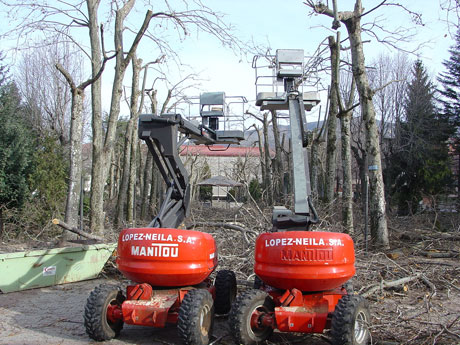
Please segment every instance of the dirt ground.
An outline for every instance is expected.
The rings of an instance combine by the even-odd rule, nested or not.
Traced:
[[[390,249],[384,251],[365,249],[362,232],[358,231],[354,236],[356,255],[356,275],[353,279],[355,292],[365,296],[369,303],[372,318],[371,325],[372,344],[391,345],[460,345],[460,216],[456,215],[441,220],[430,216],[395,218],[389,219]],[[102,283],[121,284],[123,279],[109,263],[104,270],[104,278],[82,282],[0,295],[0,344],[14,345],[25,344],[94,344],[86,335],[83,323],[83,312],[87,297],[93,288]],[[210,232],[216,240],[219,251],[219,269],[232,269],[236,274],[239,282],[250,282],[253,278],[253,257],[255,236],[267,228],[261,219],[243,209],[238,212],[246,217],[242,220],[235,215],[202,215],[194,218],[195,223],[215,221],[231,221],[240,224],[241,229],[223,229],[216,226],[194,226],[198,230]],[[113,344],[181,344],[175,326],[162,329],[125,325],[120,337],[106,343]],[[329,345],[327,335],[300,335],[275,333],[264,345],[286,345],[290,344]],[[227,325],[227,318],[220,316],[216,318],[213,344],[231,345],[232,341]],[[317,227],[318,230],[340,231],[336,221],[325,217]]]
[[[83,312],[87,297],[93,288],[102,283],[118,285],[127,283],[112,277],[5,294],[0,294],[0,344],[15,345],[29,344],[48,345],[67,344],[71,345],[96,343],[87,337],[83,324]],[[391,345],[396,344],[460,344],[458,335],[460,314],[460,293],[458,289],[437,289],[435,296],[430,294],[429,289],[415,282],[387,291],[382,290],[368,297],[372,316],[372,326],[373,344]],[[103,343],[114,344],[138,344],[169,345],[181,343],[174,325],[163,329],[125,325],[119,338]],[[266,344],[294,344],[325,345],[330,344],[326,336],[320,335],[308,335],[274,334]],[[212,344],[231,345],[232,341],[227,325],[226,316],[218,316],[215,321],[214,338]],[[383,255],[374,254],[370,259],[375,267],[387,267],[390,261],[396,262]],[[358,262],[358,278],[362,282],[357,282],[356,286],[363,286],[363,282],[369,279],[370,273],[366,272],[363,263]],[[457,271],[460,263],[453,261]],[[395,272],[404,270],[403,266]],[[430,276],[433,272],[424,272]],[[453,280],[458,279],[458,274]]]

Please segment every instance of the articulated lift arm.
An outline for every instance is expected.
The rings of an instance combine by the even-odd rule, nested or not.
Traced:
[[[289,110],[292,162],[293,170],[294,210],[292,211],[282,206],[275,206],[272,219],[273,225],[276,230],[303,230],[308,229],[310,225],[318,221],[316,212],[311,202],[311,192],[307,150],[307,124],[304,110],[310,110],[320,101],[317,92],[302,93],[298,89],[298,85],[302,83],[304,71],[304,50],[285,49],[287,50],[277,50],[275,59],[276,81],[284,85],[284,92],[262,92],[257,95],[256,105],[260,106],[260,110]]]
[[[147,114],[139,116],[139,138],[145,141],[167,187],[164,200],[158,213],[147,227],[177,228],[189,214],[190,206],[190,187],[188,174],[180,158],[179,151],[181,146],[186,140],[190,140],[197,144],[211,145],[218,144],[237,144],[244,139],[243,131],[227,130],[218,130],[218,125],[213,129],[201,124],[188,120],[177,114],[166,114],[159,116]],[[224,113],[214,116],[214,124],[218,123],[218,117]],[[178,133],[182,134],[180,139]],[[243,102],[247,101],[243,97]]]

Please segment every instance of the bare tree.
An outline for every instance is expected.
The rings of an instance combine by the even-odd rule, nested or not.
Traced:
[[[354,10],[337,12],[337,8],[331,9],[326,5],[320,2],[316,3],[310,0],[307,0],[306,5],[311,8],[314,12],[326,15],[334,19],[333,28],[337,29],[341,22],[344,23],[348,32],[352,58],[353,74],[355,79],[360,100],[361,114],[365,124],[366,146],[366,150],[368,157],[370,188],[370,224],[371,234],[374,245],[381,247],[389,247],[388,231],[385,208],[385,197],[383,181],[380,148],[378,130],[376,122],[374,106],[372,100],[373,92],[370,88],[365,66],[365,60],[363,48],[363,43],[361,35],[361,18],[368,12],[364,12],[361,0],[356,0]]]
[[[404,112],[404,103],[406,87],[406,83],[409,78],[411,63],[406,53],[398,52],[392,56],[390,55],[381,55],[371,63],[372,68],[368,68],[370,86],[375,92],[374,98],[375,102],[377,116],[380,121],[379,125],[380,143],[384,167],[386,166],[389,158],[392,153],[396,137],[395,125],[402,119]],[[388,174],[384,174],[387,200],[389,201],[389,189],[393,182]],[[388,201],[387,206],[392,206]]]
[[[76,79],[83,79],[82,62],[82,57],[79,51],[76,51],[70,44],[57,41],[53,44],[46,47],[39,47],[23,52],[18,71],[18,85],[29,110],[32,125],[37,133],[44,135],[51,133],[57,137],[61,145],[66,146],[69,141],[69,135],[71,100],[71,94],[70,87],[65,79],[59,71],[54,66],[58,62]]]
[[[121,0],[109,1],[110,9],[105,21],[107,25],[114,23],[114,41],[113,49],[116,53],[115,71],[110,108],[107,126],[103,124],[101,100],[101,84],[97,80],[91,87],[92,108],[93,142],[91,201],[91,231],[102,234],[104,227],[104,190],[106,178],[110,168],[121,99],[123,76],[143,36],[149,38],[160,53],[176,57],[177,55],[164,37],[164,28],[175,30],[182,40],[190,35],[190,29],[194,28],[213,36],[235,51],[241,47],[241,43],[232,35],[232,28],[222,21],[221,15],[204,6],[201,2],[185,3],[177,3],[173,9],[167,1],[156,4],[156,8],[163,8],[157,12],[148,10],[140,28],[133,29],[126,25],[125,20],[137,3],[140,8],[150,7],[149,1]],[[101,67],[103,52],[99,30],[103,27],[99,23],[98,14],[101,0],[86,0],[73,4],[63,0],[57,0],[51,3],[45,0],[25,0],[13,3],[4,0],[0,0],[7,9],[10,20],[16,26],[5,34],[18,40],[18,49],[23,46],[29,47],[28,38],[39,33],[46,37],[54,37],[57,33],[83,50],[91,62],[93,80]],[[89,41],[90,51],[85,50],[86,42],[80,42],[81,36],[77,36],[75,31],[86,27],[89,31]],[[147,30],[152,19],[156,20],[159,25],[153,27],[151,31]],[[124,42],[132,38],[130,47],[126,49]]]
[[[457,29],[460,27],[460,0],[441,0],[439,1],[441,9],[445,12],[446,20],[446,22],[448,26],[451,38],[452,37],[454,37]],[[453,29],[455,30],[451,30],[451,27],[455,28]]]
[[[348,95],[343,95],[343,85],[341,75],[345,73],[340,73],[341,53],[342,48],[340,38],[340,31],[338,31],[336,40],[333,36],[329,36],[329,44],[331,51],[331,71],[332,69],[331,88],[336,91],[338,113],[335,115],[340,119],[341,129],[341,151],[343,179],[342,186],[342,223],[346,233],[353,234],[354,230],[353,219],[353,201],[351,151],[351,121],[354,109],[358,104],[354,104],[354,94],[355,84],[353,76],[351,76],[351,86],[346,85],[345,88]],[[344,105],[343,98],[348,97],[348,101]],[[330,116],[334,116],[333,112]]]
[[[260,130],[255,124],[253,125],[258,135],[258,139],[261,161],[263,184],[265,191],[265,199],[268,205],[273,205],[273,194],[272,163],[270,155],[269,140],[269,125],[273,120],[269,120],[268,116],[271,112],[264,112],[260,114],[255,114],[248,111],[247,110],[246,114],[251,115],[255,119],[262,123],[262,136]]]
[[[374,92],[374,102],[377,116],[380,121],[379,127],[380,137],[380,143],[382,147],[384,140],[392,135],[392,124],[402,117],[403,111],[403,102],[405,95],[405,86],[410,74],[411,61],[409,59],[407,54],[402,52],[397,52],[394,56],[380,54],[377,59],[371,62],[372,68],[368,68],[368,73],[370,86]],[[384,147],[381,151],[385,153]]]
[[[122,8],[116,11],[115,28],[115,45],[117,54],[109,118],[106,135],[101,150],[102,140],[94,139],[93,147],[98,146],[96,150],[102,153],[98,158],[93,155],[92,202],[92,207],[91,228],[96,231],[102,231],[103,227],[104,213],[100,206],[103,205],[103,198],[104,182],[108,173],[109,162],[113,148],[113,143],[116,127],[116,123],[120,110],[121,87],[126,69],[130,62],[143,36],[149,37],[157,43],[160,47],[164,46],[164,42],[160,41],[153,35],[147,31],[150,22],[153,18],[166,19],[172,20],[181,33],[187,34],[187,26],[194,25],[215,36],[225,43],[233,46],[237,41],[226,30],[220,21],[218,16],[208,8],[204,8],[200,10],[191,10],[183,12],[157,12],[147,11],[144,21],[140,29],[138,30],[130,48],[125,55],[123,44],[123,25],[124,20],[132,9],[134,5],[135,0],[130,0],[124,4]],[[171,98],[170,92],[167,98]]]
[[[70,163],[69,176],[68,191],[66,203],[65,219],[65,223],[72,227],[76,227],[78,219],[79,205],[79,199],[81,187],[82,161],[82,116],[84,96],[84,89],[100,77],[109,58],[106,57],[104,60],[99,72],[94,78],[90,78],[78,85],[76,85],[73,78],[70,74],[60,63],[56,63],[56,68],[64,76],[70,87],[72,97],[70,131]]]

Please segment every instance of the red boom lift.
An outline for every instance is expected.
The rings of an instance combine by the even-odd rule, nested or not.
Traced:
[[[366,301],[360,296],[354,295],[350,284],[344,284],[355,274],[353,241],[347,234],[328,232],[316,232],[306,231],[319,220],[310,199],[310,189],[306,149],[307,143],[305,110],[309,110],[319,102],[318,94],[299,90],[305,79],[304,56],[303,50],[277,50],[276,55],[269,58],[268,68],[275,71],[273,89],[269,92],[258,92],[256,104],[263,110],[288,110],[290,122],[294,196],[294,211],[281,207],[275,207],[272,220],[273,224],[272,232],[263,233],[256,239],[255,254],[255,289],[242,293],[233,304],[229,319],[231,330],[236,344],[249,345],[262,343],[276,330],[283,332],[320,333],[329,328],[333,345],[366,345],[370,339],[369,327],[370,315]],[[260,65],[258,55],[253,60],[253,66],[256,70],[256,85],[268,86],[262,81],[271,76],[260,76],[257,72]],[[283,92],[277,92],[276,85],[283,85]]]
[[[200,94],[200,105],[201,125],[178,114],[148,115],[141,115],[139,119],[139,138],[145,141],[167,186],[164,200],[157,215],[146,228],[131,228],[122,230],[119,236],[117,254],[117,267],[124,275],[135,283],[126,287],[126,292],[118,287],[103,285],[96,287],[88,297],[84,315],[84,322],[87,334],[96,341],[108,340],[119,335],[124,323],[144,326],[163,327],[168,323],[177,324],[178,333],[185,344],[192,345],[204,345],[209,343],[212,332],[214,312],[224,314],[229,312],[236,293],[236,278],[232,271],[226,270],[218,271],[214,282],[208,277],[217,268],[218,256],[215,242],[210,234],[177,229],[189,213],[190,197],[190,188],[188,174],[179,156],[180,146],[187,140],[200,144],[210,145],[219,144],[237,144],[244,139],[243,132],[227,129],[219,130],[219,119],[229,117],[225,94],[221,92]],[[241,103],[247,103],[245,97],[238,97]]]

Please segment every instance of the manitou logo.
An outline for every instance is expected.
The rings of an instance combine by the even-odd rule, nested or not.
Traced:
[[[163,257],[178,257],[178,244],[166,243],[152,243],[151,247],[137,246],[131,246],[131,256],[140,256]]]
[[[281,260],[286,261],[304,261],[308,262],[315,261],[333,261],[333,249],[313,249],[297,250],[287,249],[285,250],[281,250]]]

